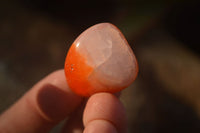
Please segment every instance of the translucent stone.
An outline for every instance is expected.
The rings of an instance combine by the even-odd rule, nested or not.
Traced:
[[[100,92],[110,92],[112,93],[117,92],[125,88],[132,83],[135,79],[137,75],[138,71],[138,66],[136,58],[133,52],[125,38],[118,28],[113,25],[109,23],[101,23],[91,27],[82,33],[74,42],[69,50],[66,60],[65,64],[65,68],[66,78],[70,88],[77,94],[85,96],[89,96],[95,93]]]

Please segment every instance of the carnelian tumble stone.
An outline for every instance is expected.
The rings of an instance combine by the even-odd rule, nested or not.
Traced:
[[[65,63],[65,73],[67,82],[72,91],[79,95],[87,97],[95,93],[100,92],[107,92],[114,93],[119,91],[125,88],[131,84],[135,79],[137,75],[138,71],[138,66],[136,58],[133,52],[125,38],[118,28],[113,25],[109,23],[101,23],[93,26],[88,29],[81,34],[74,42],[70,48],[67,55]]]

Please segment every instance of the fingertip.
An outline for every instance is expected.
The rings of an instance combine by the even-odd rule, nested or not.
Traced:
[[[117,131],[121,133],[122,132],[124,133],[126,130],[126,116],[125,109],[123,105],[117,97],[112,94],[108,93],[99,93],[92,95],[89,99],[86,105],[85,110],[83,116],[83,122],[86,128],[88,124],[89,123],[94,120],[105,120],[110,122],[116,127]]]
[[[42,112],[42,115],[51,121],[58,121],[64,119],[68,114],[74,110],[80,101],[76,96],[65,92],[65,91],[51,84],[46,84],[38,91],[36,99],[39,110],[40,111]]]
[[[68,115],[81,103],[82,100],[83,99],[75,94],[70,90],[65,78],[64,71],[65,70],[58,70],[50,74],[33,87],[30,92],[28,92],[27,96],[29,101],[33,103],[33,105],[43,117],[51,121],[58,121],[63,119]]]

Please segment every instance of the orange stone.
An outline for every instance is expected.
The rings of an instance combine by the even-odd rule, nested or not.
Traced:
[[[93,26],[89,28],[80,35],[74,42],[70,48],[67,55],[65,63],[65,73],[67,82],[71,90],[77,94],[83,96],[87,97],[95,93],[102,92],[108,92],[113,93],[118,92],[127,87],[136,79],[138,71],[138,66],[136,58],[133,52],[125,38],[118,28],[113,25],[109,23],[101,23]]]

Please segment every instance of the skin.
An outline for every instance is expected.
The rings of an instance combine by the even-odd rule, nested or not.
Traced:
[[[126,133],[126,122],[125,111],[123,105],[115,95],[108,93],[98,93],[93,95],[88,99],[84,99],[74,94],[69,88],[66,82],[64,74],[64,70],[59,70],[52,73],[40,81],[35,85],[26,93],[13,105],[3,113],[0,116],[0,133],[45,133],[49,132],[52,128],[62,120],[67,119],[65,123],[61,132],[64,133]]]

